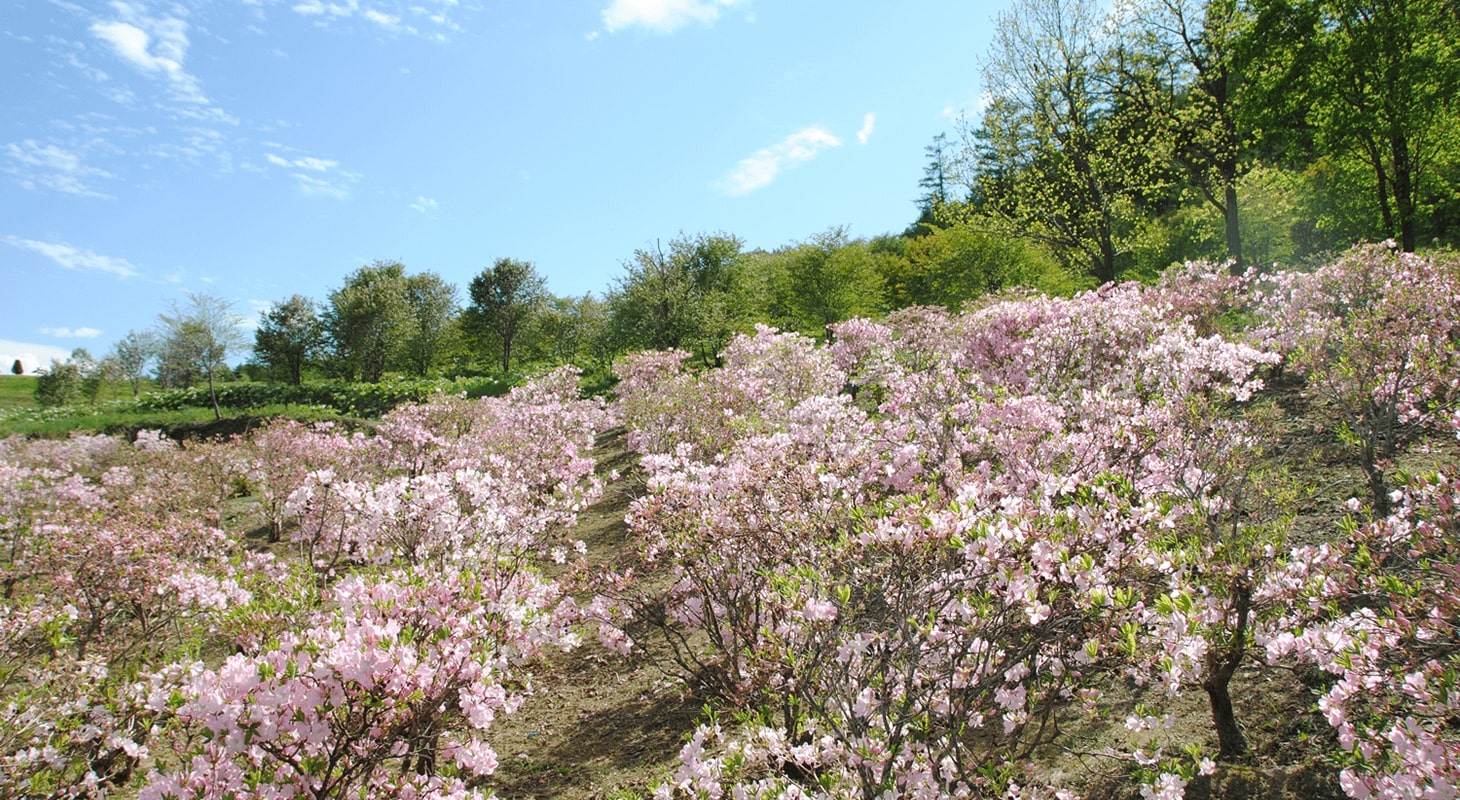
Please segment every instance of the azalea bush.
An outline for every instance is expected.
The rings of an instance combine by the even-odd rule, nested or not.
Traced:
[[[1371,503],[1380,514],[1388,511],[1390,486],[1387,476],[1396,456],[1424,434],[1441,428],[1460,396],[1460,318],[1455,311],[1460,300],[1460,263],[1446,255],[1425,256],[1399,252],[1393,242],[1355,247],[1338,260],[1311,273],[1286,273],[1273,276],[1256,285],[1254,303],[1261,319],[1253,335],[1285,356],[1285,366],[1305,377],[1309,393],[1330,406],[1338,420],[1341,438],[1356,447],[1369,482]]]
[[[107,437],[78,437],[62,442],[0,441],[0,525],[5,602],[0,615],[0,794],[95,798],[121,789],[151,797],[288,796],[461,796],[479,793],[497,758],[483,735],[496,715],[514,711],[522,700],[509,688],[528,680],[532,663],[548,649],[576,647],[584,614],[561,582],[542,577],[540,564],[566,558],[577,513],[602,491],[588,450],[611,421],[602,401],[577,398],[577,371],[559,370],[498,399],[443,398],[388,414],[376,435],[342,434],[329,426],[276,422],[243,440],[179,443],[145,431],[130,443]],[[295,543],[297,556],[245,552],[236,538],[216,528],[226,503],[248,492],[275,538]]]
[[[783,402],[756,416],[729,402],[721,419],[703,416],[710,397],[749,397],[767,385],[759,376],[779,360],[744,336],[727,347],[726,369],[693,376],[663,366],[639,372],[623,401],[632,441],[644,448],[649,490],[629,515],[644,565],[669,569],[669,587],[634,600],[638,612],[663,621],[684,674],[738,707],[763,710],[758,736],[789,745],[744,778],[764,790],[785,784],[787,770],[862,796],[996,796],[1028,780],[1033,757],[1056,739],[1060,715],[1103,712],[1102,685],[1129,678],[1174,695],[1217,672],[1222,694],[1256,626],[1220,610],[1209,583],[1185,589],[1197,559],[1213,555],[1173,532],[1230,500],[1221,494],[1249,464],[1217,458],[1217,440],[1244,441],[1246,425],[1235,412],[1262,387],[1261,370],[1278,357],[1213,335],[1199,336],[1187,315],[1136,286],[1119,286],[1065,300],[1012,296],[954,316],[937,309],[907,309],[881,324],[858,320],[836,326],[827,359],[796,357],[791,374],[819,367],[821,380],[787,379]],[[716,794],[706,776],[724,766],[688,762],[680,789]],[[1197,763],[1142,750],[1153,782]],[[1220,630],[1244,645],[1213,661]],[[664,365],[668,358],[644,354],[635,364]],[[744,358],[762,352],[764,368]]]

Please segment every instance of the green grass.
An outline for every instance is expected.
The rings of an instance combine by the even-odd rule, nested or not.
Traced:
[[[34,395],[37,381],[36,376],[18,376],[7,374],[0,376],[0,409],[4,409],[16,407],[35,407]]]
[[[17,376],[9,374],[0,375],[0,410],[15,408],[37,408],[34,398],[38,377],[34,375]],[[98,404],[114,401],[132,400],[133,396],[130,382],[116,381],[102,387],[98,400]],[[156,389],[155,381],[143,380],[139,390],[144,393]]]
[[[63,438],[72,433],[111,434],[142,429],[156,429],[195,436],[229,435],[255,426],[267,418],[285,416],[305,422],[338,421],[355,428],[359,421],[330,410],[314,407],[273,405],[225,413],[221,421],[216,420],[211,408],[190,407],[176,410],[145,411],[128,402],[112,402],[95,406],[79,405],[42,409],[33,406],[8,409],[0,408],[0,437],[19,435],[42,438]]]

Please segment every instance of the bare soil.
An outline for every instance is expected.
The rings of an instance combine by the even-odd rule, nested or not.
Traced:
[[[491,783],[498,797],[514,800],[529,798],[620,798],[646,795],[652,784],[672,773],[680,747],[699,719],[703,704],[666,670],[671,662],[665,642],[649,631],[629,628],[636,649],[628,658],[611,652],[592,640],[535,668],[535,683],[520,711],[494,722],[492,740],[501,763]],[[581,514],[572,535],[587,543],[589,568],[603,568],[623,561],[632,546],[623,520],[631,503],[644,489],[637,458],[624,447],[621,430],[601,436],[595,455],[599,474],[607,483],[601,500]],[[611,470],[619,472],[618,480],[608,481]]]

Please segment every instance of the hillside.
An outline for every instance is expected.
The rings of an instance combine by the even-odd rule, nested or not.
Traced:
[[[832,325],[828,342],[762,327],[731,340],[714,368],[693,369],[687,352],[648,351],[619,360],[615,401],[580,398],[576,371],[560,368],[498,397],[437,396],[388,411],[368,432],[278,419],[236,438],[176,441],[156,433],[0,442],[3,614],[0,619],[0,794],[23,796],[604,797],[1404,797],[1442,794],[1457,783],[1460,653],[1455,464],[1460,463],[1460,264],[1361,247],[1314,272],[1239,276],[1194,264],[1153,286],[1113,285],[1065,299],[1018,293],[990,297],[958,314],[925,307]]]

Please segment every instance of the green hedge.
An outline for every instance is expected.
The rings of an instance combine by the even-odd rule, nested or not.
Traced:
[[[513,383],[491,379],[428,379],[424,380],[395,380],[376,384],[331,382],[296,385],[268,383],[235,383],[218,385],[217,392],[219,406],[231,409],[248,409],[276,405],[298,405],[327,407],[347,416],[378,417],[403,403],[422,402],[437,394],[465,394],[470,397],[499,396],[511,389]],[[188,407],[211,407],[212,403],[207,386],[176,390],[168,390],[150,393],[139,400],[136,406],[144,410],[178,410]]]

